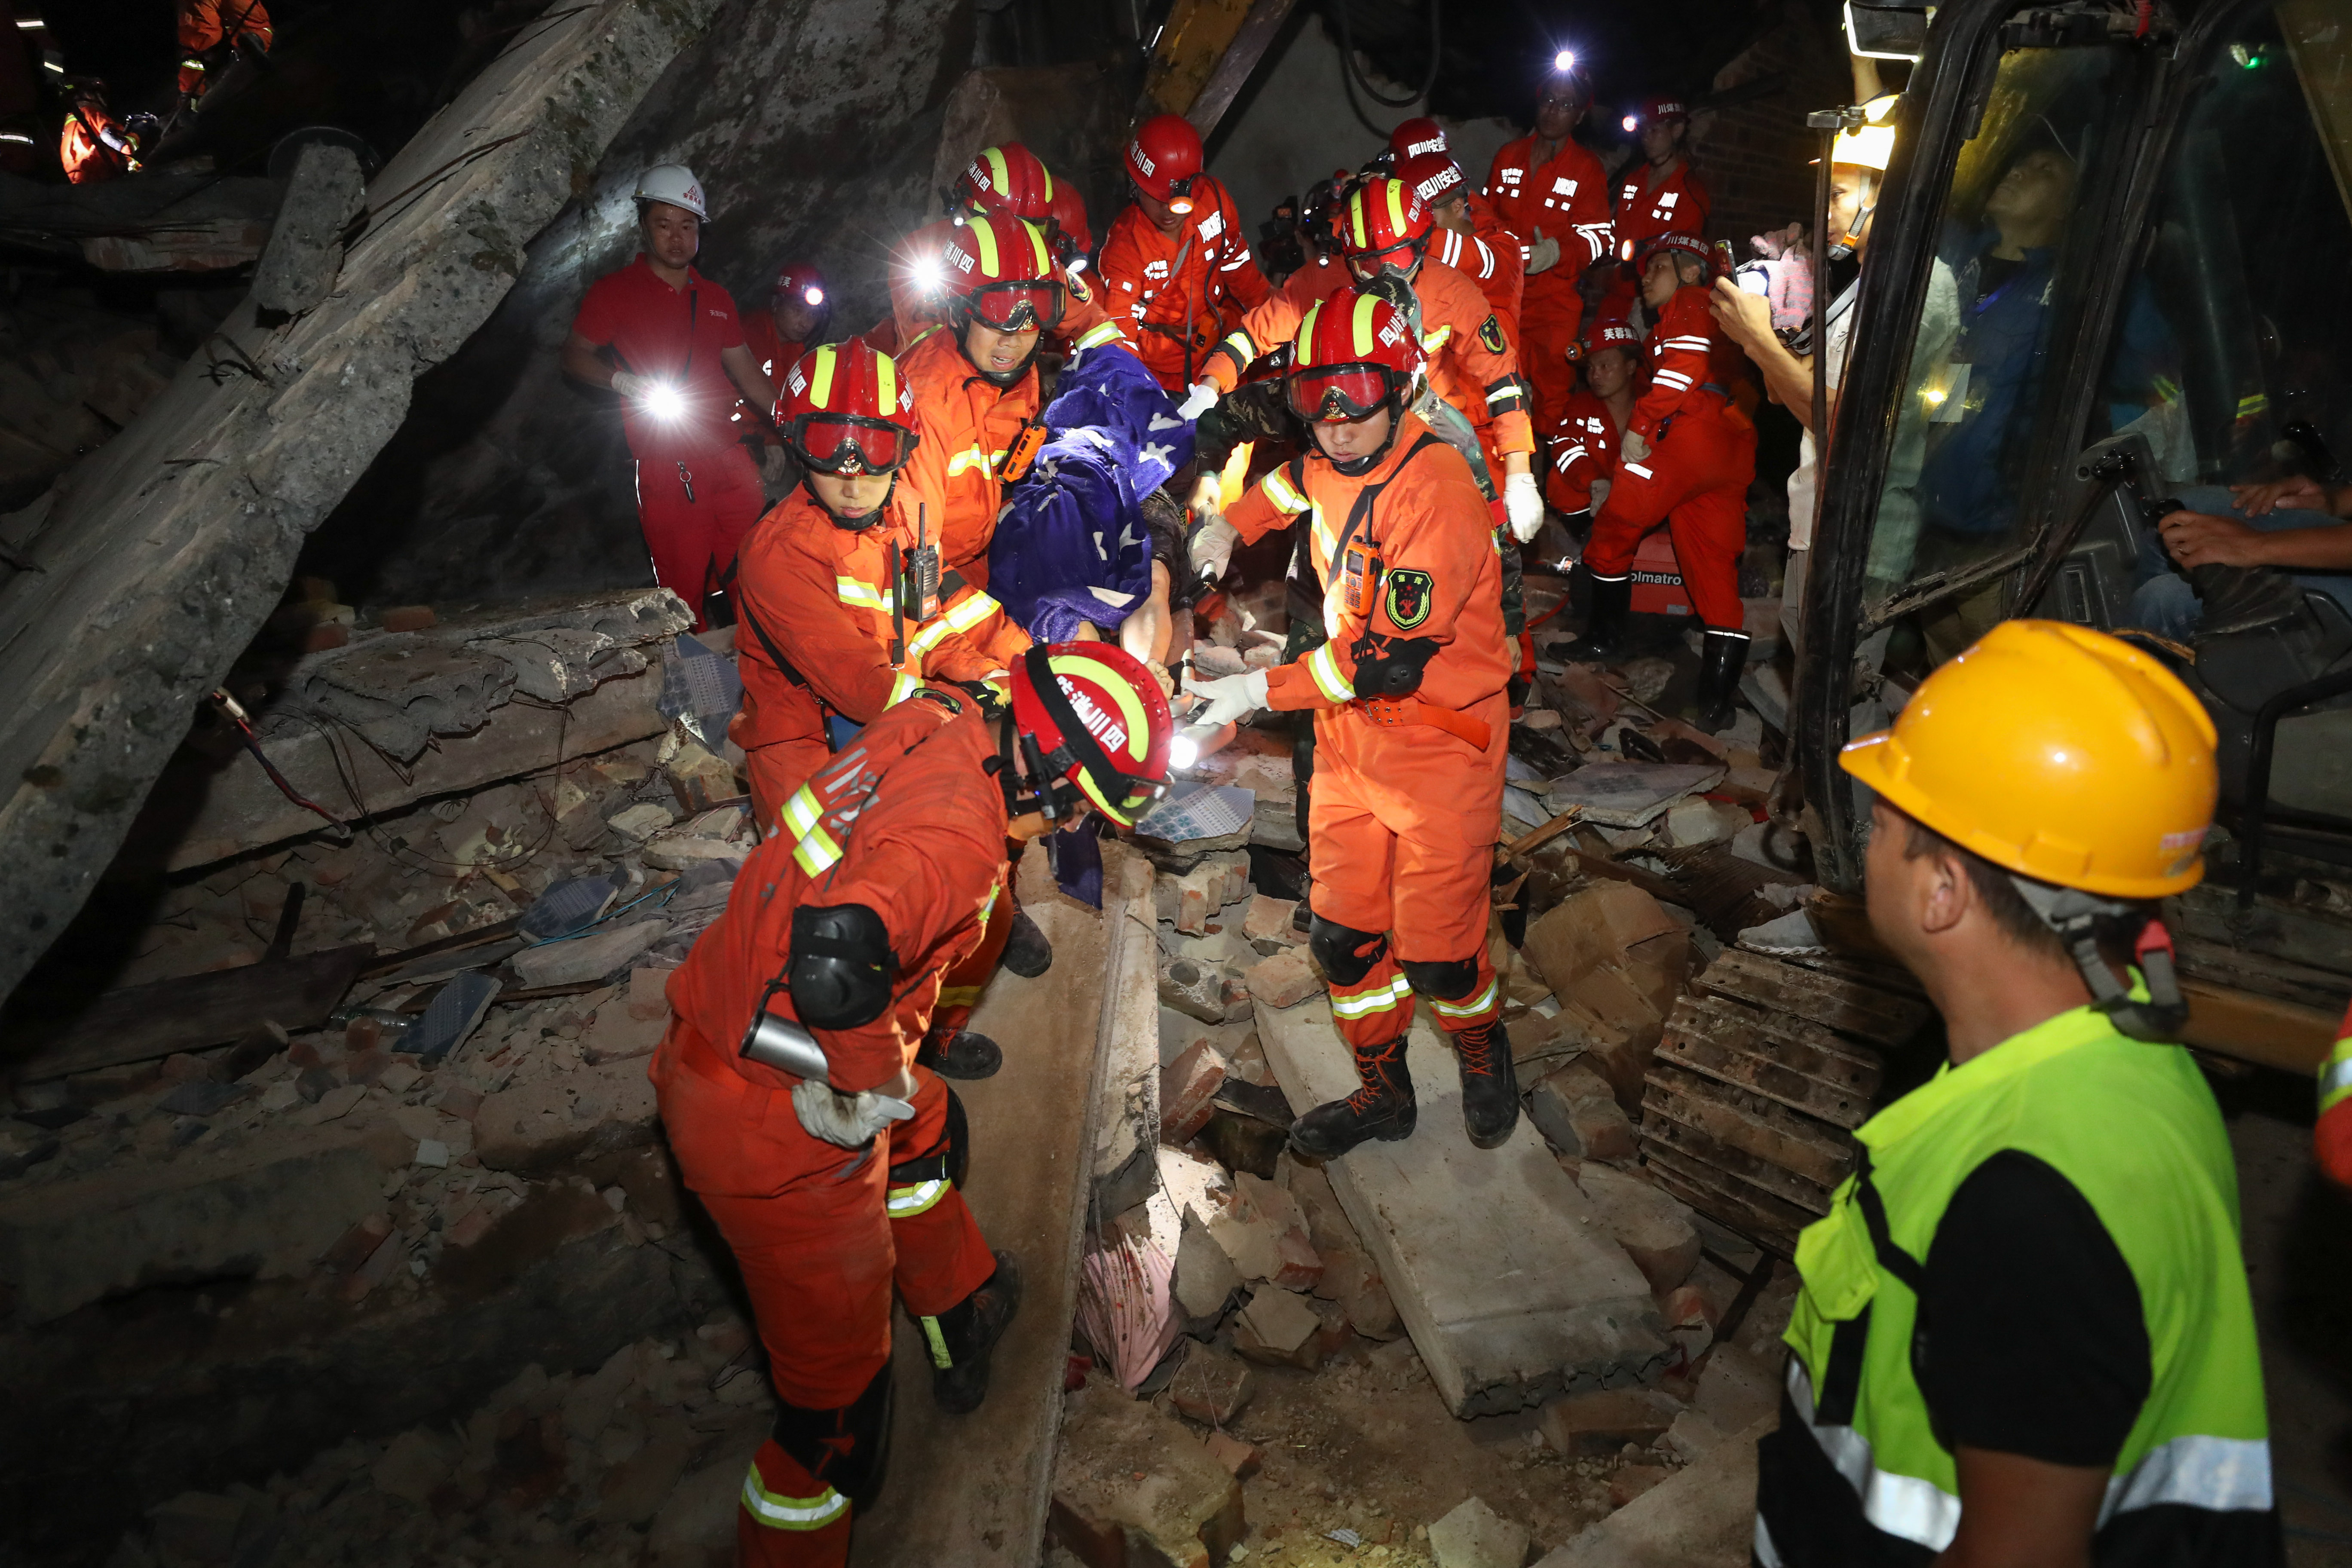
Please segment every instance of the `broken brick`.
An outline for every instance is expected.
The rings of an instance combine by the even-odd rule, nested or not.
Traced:
[[[1211,1455],[1238,1480],[1245,1481],[1253,1478],[1262,1466],[1265,1456],[1262,1447],[1233,1436],[1222,1431],[1214,1431],[1207,1436],[1206,1445]]]
[[[1229,1424],[1247,1404],[1254,1390],[1255,1375],[1246,1363],[1207,1344],[1196,1344],[1190,1350],[1170,1385],[1171,1402],[1185,1415],[1216,1427]]]
[[[640,968],[629,971],[625,1007],[630,1016],[642,1020],[667,1019],[671,1012],[666,988],[673,971],[666,968]]]
[[[1299,943],[1302,939],[1292,925],[1298,900],[1279,899],[1257,893],[1248,902],[1243,923],[1244,935],[1261,954],[1272,955]]]
[[[1325,989],[1321,976],[1314,970],[1304,947],[1292,947],[1259,961],[1246,972],[1247,986],[1253,998],[1276,1010],[1297,1005]]]
[[[382,612],[378,619],[379,628],[387,633],[407,633],[424,630],[434,626],[437,621],[436,614],[429,605],[411,605],[390,607]]]
[[[1305,1215],[1288,1192],[1253,1173],[1242,1172],[1234,1175],[1235,1201],[1231,1213],[1212,1221],[1211,1235],[1226,1247],[1245,1279],[1264,1279],[1292,1291],[1311,1289],[1321,1277],[1323,1264],[1312,1244]]]
[[[1554,1399],[1543,1406],[1537,1420],[1547,1443],[1554,1452],[1570,1458],[1615,1455],[1627,1444],[1648,1448],[1668,1430],[1682,1408],[1670,1397],[1652,1389],[1633,1387],[1573,1394]]]
[[[1268,1283],[1260,1285],[1234,1320],[1234,1345],[1243,1358],[1267,1365],[1293,1365],[1310,1372],[1321,1363],[1323,1320],[1307,1299]]]
[[[1197,1135],[1213,1113],[1213,1100],[1227,1076],[1227,1062],[1207,1039],[1197,1039],[1160,1071],[1160,1092],[1161,1142],[1179,1146]]]
[[[1164,962],[1159,973],[1159,996],[1168,1006],[1206,1023],[1235,1022],[1247,1016],[1250,1005],[1249,993],[1240,976],[1222,967],[1204,964],[1190,959],[1176,959]]]

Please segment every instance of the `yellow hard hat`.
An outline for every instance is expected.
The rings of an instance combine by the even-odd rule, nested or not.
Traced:
[[[1895,127],[1888,123],[1900,94],[1885,94],[1864,106],[1864,123],[1853,129],[1840,132],[1832,141],[1832,163],[1864,167],[1884,172],[1888,168],[1895,139]]]
[[[2203,876],[2201,848],[2218,794],[2214,725],[2188,689],[2157,660],[2109,635],[2065,623],[2016,619],[2002,624],[1924,680],[1890,729],[1852,742],[1841,752],[1840,765],[1907,815],[1998,866],[2038,880],[2116,899],[2149,900],[2181,892]]]

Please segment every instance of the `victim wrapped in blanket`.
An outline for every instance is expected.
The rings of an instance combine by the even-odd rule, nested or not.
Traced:
[[[1108,345],[1086,351],[1061,374],[1056,395],[1041,416],[1050,434],[1027,477],[1009,487],[990,549],[989,592],[1037,642],[1067,641],[1083,621],[1110,633],[1150,595],[1154,555],[1168,563],[1181,552],[1172,528],[1152,529],[1142,502],[1193,458],[1193,431],[1139,360],[1122,346]]]

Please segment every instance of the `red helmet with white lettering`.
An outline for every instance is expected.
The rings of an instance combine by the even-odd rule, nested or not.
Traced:
[[[1348,197],[1339,222],[1341,245],[1350,267],[1359,277],[1371,277],[1389,266],[1409,275],[1418,265],[1433,225],[1425,203],[1402,180],[1381,177],[1362,182]]]
[[[1712,253],[1708,243],[1699,237],[1679,233],[1669,233],[1654,237],[1643,245],[1633,259],[1637,271],[1646,269],[1651,258],[1661,251],[1670,251],[1693,257],[1703,262],[1710,260]]]
[[[773,416],[790,447],[809,468],[836,476],[894,473],[910,458],[919,442],[910,390],[892,359],[856,337],[844,343],[822,345],[806,353],[788,369]]]
[[[1017,142],[985,148],[976,154],[946,197],[950,216],[965,216],[980,213],[1005,212],[1033,223],[1043,224],[1055,208],[1055,182],[1044,163],[1024,145]]]
[[[1639,125],[1671,120],[1687,121],[1689,114],[1686,101],[1677,97],[1654,97],[1644,101],[1631,118],[1635,123],[1627,127],[1630,131]]]
[[[816,267],[805,262],[795,262],[781,268],[774,286],[774,297],[778,300],[790,300],[811,310],[823,310],[830,300],[830,291],[824,275]]]
[[[1463,170],[1448,153],[1442,151],[1404,158],[1395,168],[1395,178],[1408,186],[1424,206],[1432,207],[1464,192],[1467,183]]]
[[[1017,796],[1006,768],[1009,807],[1045,808],[1050,820],[1078,816],[1088,805],[1121,826],[1129,826],[1166,791],[1174,728],[1167,698],[1142,663],[1113,643],[1072,642],[1034,646],[1010,667],[1012,718],[1029,785],[1039,793],[1034,803]]]
[[[1285,385],[1286,399],[1294,413],[1308,422],[1336,423],[1364,419],[1382,406],[1400,404],[1426,361],[1406,317],[1379,294],[1342,291],[1314,304],[1302,321],[1293,344],[1292,363]]]
[[[1396,127],[1390,135],[1389,147],[1392,157],[1400,163],[1433,153],[1450,156],[1446,133],[1437,121],[1424,116],[1406,121]]]
[[[1047,331],[1059,324],[1066,304],[1066,289],[1043,230],[1035,225],[1003,212],[976,216],[949,232],[942,252],[945,284],[958,312],[1002,331],[1021,331],[1034,325]]]
[[[1144,121],[1130,139],[1125,153],[1126,170],[1132,183],[1146,195],[1181,213],[1191,211],[1192,185],[1202,169],[1203,151],[1200,135],[1188,121],[1174,114],[1160,114]]]

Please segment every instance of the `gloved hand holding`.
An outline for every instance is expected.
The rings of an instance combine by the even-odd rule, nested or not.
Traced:
[[[1233,550],[1239,538],[1238,532],[1221,513],[1210,513],[1195,527],[1188,544],[1188,558],[1196,574],[1205,581],[1220,580],[1228,569]]]
[[[1547,271],[1559,262],[1561,252],[1559,241],[1544,235],[1538,227],[1527,261],[1526,271],[1528,276]]]
[[[845,1095],[822,1081],[803,1079],[791,1091],[795,1114],[804,1130],[818,1139],[849,1150],[862,1148],[892,1121],[910,1119],[914,1110],[905,1101],[872,1089]]]
[[[1190,694],[1204,700],[1204,706],[1188,721],[1188,724],[1215,729],[1266,707],[1268,697],[1268,677],[1265,671],[1254,669],[1238,675],[1193,680],[1188,688]]]
[[[626,371],[615,371],[613,375],[611,384],[615,394],[626,399],[635,399],[646,395],[655,384],[651,377]]]
[[[1638,432],[1629,429],[1623,435],[1621,444],[1621,455],[1625,461],[1637,463],[1644,461],[1651,456],[1653,449],[1651,443]]]
[[[1540,527],[1544,517],[1544,505],[1533,474],[1529,472],[1510,473],[1506,479],[1503,500],[1511,534],[1521,544],[1532,542]]]
[[[1605,505],[1612,482],[1605,478],[1594,479],[1590,489],[1590,514],[1596,519]]]
[[[1200,416],[1215,405],[1223,395],[1221,389],[1213,380],[1204,380],[1194,384],[1187,396],[1178,408],[1179,416],[1189,422],[1197,420]]]

